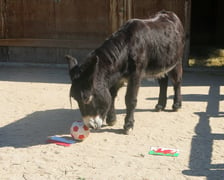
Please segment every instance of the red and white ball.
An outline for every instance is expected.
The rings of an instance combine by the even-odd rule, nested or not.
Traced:
[[[82,141],[89,136],[90,131],[88,127],[82,122],[84,121],[77,121],[73,122],[73,123],[70,129],[71,136],[76,140]]]

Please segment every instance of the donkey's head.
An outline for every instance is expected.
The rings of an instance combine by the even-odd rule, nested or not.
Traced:
[[[99,85],[105,82],[98,82],[102,79],[96,77],[100,74],[96,71],[98,71],[98,62],[99,60],[97,56],[93,56],[88,58],[84,63],[80,65],[74,57],[67,55],[66,58],[68,62],[69,72],[72,83],[70,90],[70,97],[73,97],[77,102],[85,125],[91,128],[96,129],[100,128],[105,118],[111,103],[111,97],[109,91],[103,86]]]

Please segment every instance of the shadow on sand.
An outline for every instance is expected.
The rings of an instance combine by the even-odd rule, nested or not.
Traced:
[[[5,126],[0,128],[0,148],[2,147],[11,146],[16,148],[20,148],[38,145],[45,144],[48,136],[59,135],[69,134],[69,129],[73,121],[80,118],[80,114],[78,110],[58,109],[54,109],[56,110],[38,111],[30,114],[25,117]]]
[[[212,153],[214,153],[213,145],[215,140],[216,141],[224,140],[224,133],[220,134],[216,133],[212,133],[210,124],[211,118],[220,118],[224,121],[224,112],[219,112],[219,102],[223,100],[223,95],[220,95],[220,85],[216,83],[211,82],[208,95],[195,96],[189,95],[183,98],[187,101],[200,101],[207,102],[207,106],[205,110],[200,112],[195,112],[199,117],[199,121],[195,128],[196,135],[192,138],[191,146],[191,150],[189,164],[189,170],[182,170],[183,174],[191,176],[205,176],[209,180],[219,180],[224,179],[224,163],[216,164],[212,164]],[[220,157],[223,157],[223,151],[220,151]],[[215,121],[216,119],[211,120]]]
[[[189,169],[183,170],[182,173],[189,176],[203,176],[208,180],[219,180],[224,179],[224,163],[214,164],[212,162],[212,153],[214,153],[213,147],[214,141],[224,141],[224,133],[220,134],[211,132],[210,122],[211,118],[220,118],[224,121],[224,112],[219,112],[219,102],[223,100],[223,95],[220,94],[220,87],[224,85],[223,74],[216,76],[216,74],[203,73],[187,72],[184,76],[183,86],[193,87],[194,86],[205,86],[209,87],[209,91],[208,95],[192,94],[183,95],[183,101],[197,102],[200,101],[207,102],[207,107],[199,112],[188,112],[191,113],[196,113],[198,116],[198,123],[195,128],[195,136],[192,137],[191,148],[189,163]],[[20,148],[38,145],[45,144],[47,136],[68,134],[70,126],[75,119],[81,118],[80,114],[78,110],[56,109],[54,110],[38,111],[31,114],[10,124],[0,128],[0,148],[10,146],[17,148]],[[0,81],[30,82],[63,83],[70,83],[70,81],[66,69],[43,69],[9,68],[1,68],[0,75]],[[159,86],[155,81],[143,81],[142,87],[155,86]],[[106,131],[114,133],[121,134],[121,129],[113,130],[104,129],[100,131],[102,133]],[[125,110],[117,110],[116,113],[125,113]],[[220,157],[223,157],[224,152],[220,149]],[[135,110],[138,111],[145,111],[145,109],[141,110]]]

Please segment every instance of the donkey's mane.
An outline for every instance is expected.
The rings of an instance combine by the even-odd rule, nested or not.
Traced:
[[[118,30],[118,31],[114,33],[107,39],[104,42],[101,46],[94,51],[96,55],[100,58],[100,60],[104,62],[104,63],[108,63],[113,64],[127,53],[127,48],[128,38],[129,36],[127,24],[123,26]]]

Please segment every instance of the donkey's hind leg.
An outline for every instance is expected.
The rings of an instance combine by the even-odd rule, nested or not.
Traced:
[[[172,82],[174,88],[174,92],[173,107],[172,105],[173,111],[178,111],[179,108],[180,110],[182,103],[181,89],[182,77],[183,72],[182,68],[182,64],[178,64],[173,70],[169,72],[169,76]]]
[[[158,80],[160,88],[159,94],[159,98],[158,103],[155,108],[156,111],[160,111],[165,109],[167,101],[167,91],[168,81],[168,77],[166,74],[165,77],[159,78]]]

